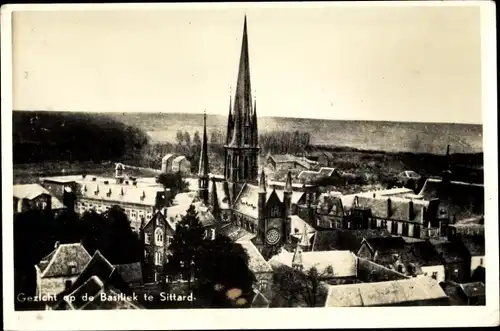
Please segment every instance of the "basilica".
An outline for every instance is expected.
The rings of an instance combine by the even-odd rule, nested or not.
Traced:
[[[283,189],[268,187],[263,169],[259,174],[259,137],[258,132],[256,102],[252,100],[251,89],[247,27],[246,17],[244,24],[238,75],[234,99],[230,97],[230,105],[228,118],[225,151],[224,174],[223,179],[209,178],[209,166],[207,145],[206,116],[205,117],[198,177],[198,198],[207,205],[218,222],[216,231],[233,237],[237,234],[249,238],[260,251],[275,252],[281,247],[288,245],[291,240],[291,224],[292,204],[296,204],[301,200],[305,200],[305,192],[293,192],[291,174],[289,173]]]

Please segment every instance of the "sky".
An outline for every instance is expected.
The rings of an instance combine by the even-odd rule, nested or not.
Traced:
[[[83,11],[26,11],[13,13],[13,110],[44,110],[106,112],[183,112],[227,115],[230,93],[235,91],[244,16],[247,15],[251,82],[259,116],[296,117],[353,120],[482,123],[480,11],[478,7],[460,6],[455,7],[419,6],[347,6],[296,8],[277,7],[261,8],[255,3],[243,8]]]

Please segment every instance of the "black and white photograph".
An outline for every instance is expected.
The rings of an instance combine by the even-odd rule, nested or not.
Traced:
[[[422,2],[308,3],[274,3],[127,5],[32,5],[2,7],[2,211],[5,323],[13,329],[64,329],[86,325],[93,330],[123,327],[151,328],[166,319],[168,328],[224,328],[341,327],[431,326],[434,319],[442,325],[471,326],[498,325],[498,218],[496,98],[496,44],[493,2],[440,3]],[[109,320],[100,324],[95,318],[62,311],[97,311]],[[113,312],[109,310],[137,310],[142,312]]]

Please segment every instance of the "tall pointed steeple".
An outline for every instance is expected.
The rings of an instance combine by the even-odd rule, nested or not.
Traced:
[[[285,192],[292,192],[292,176],[291,171],[288,171],[285,186]]]
[[[207,144],[206,116],[206,110],[204,113],[204,122],[202,142],[201,150],[200,154],[199,167],[198,177],[199,185],[198,189],[199,191],[199,198],[206,204],[208,201],[208,188],[209,182],[208,184],[209,166]]]
[[[241,188],[241,184],[248,182],[256,183],[259,175],[258,171],[259,149],[256,137],[258,135],[255,122],[256,115],[252,108],[252,100],[249,59],[249,52],[247,30],[247,20],[245,15],[237,81],[236,88],[231,115],[228,119],[228,134],[225,147],[225,178],[228,182],[237,184],[235,187]]]
[[[215,227],[216,235],[218,234],[220,230],[221,221],[220,217],[221,217],[220,211],[221,212],[218,198],[216,182],[215,177],[213,177],[212,180],[212,188],[210,200],[210,206],[213,217],[214,216],[216,225]]]
[[[248,44],[247,27],[247,20],[245,15],[241,49],[239,67],[234,105],[234,128],[231,141],[229,145],[233,147],[238,147],[249,144],[249,141],[245,141],[245,138],[249,138],[248,132],[252,107],[251,88]]]
[[[254,146],[258,146],[258,138],[259,140],[258,134],[257,115],[257,113],[256,100],[254,100],[253,114],[252,119],[252,145]]]

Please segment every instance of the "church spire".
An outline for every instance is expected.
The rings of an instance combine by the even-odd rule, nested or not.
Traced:
[[[204,111],[204,122],[202,142],[199,164],[198,180],[199,182],[199,197],[204,203],[208,203],[208,185],[209,165],[208,160],[207,141],[206,118],[206,111]]]
[[[248,43],[247,28],[247,20],[245,15],[243,31],[242,41],[236,91],[233,110],[234,110],[234,127],[229,145],[232,147],[239,147],[248,143],[249,133],[250,127],[248,127],[252,106],[249,59]]]
[[[254,99],[254,103],[252,119],[252,145],[254,146],[258,146],[258,131],[256,106],[256,99]]]

